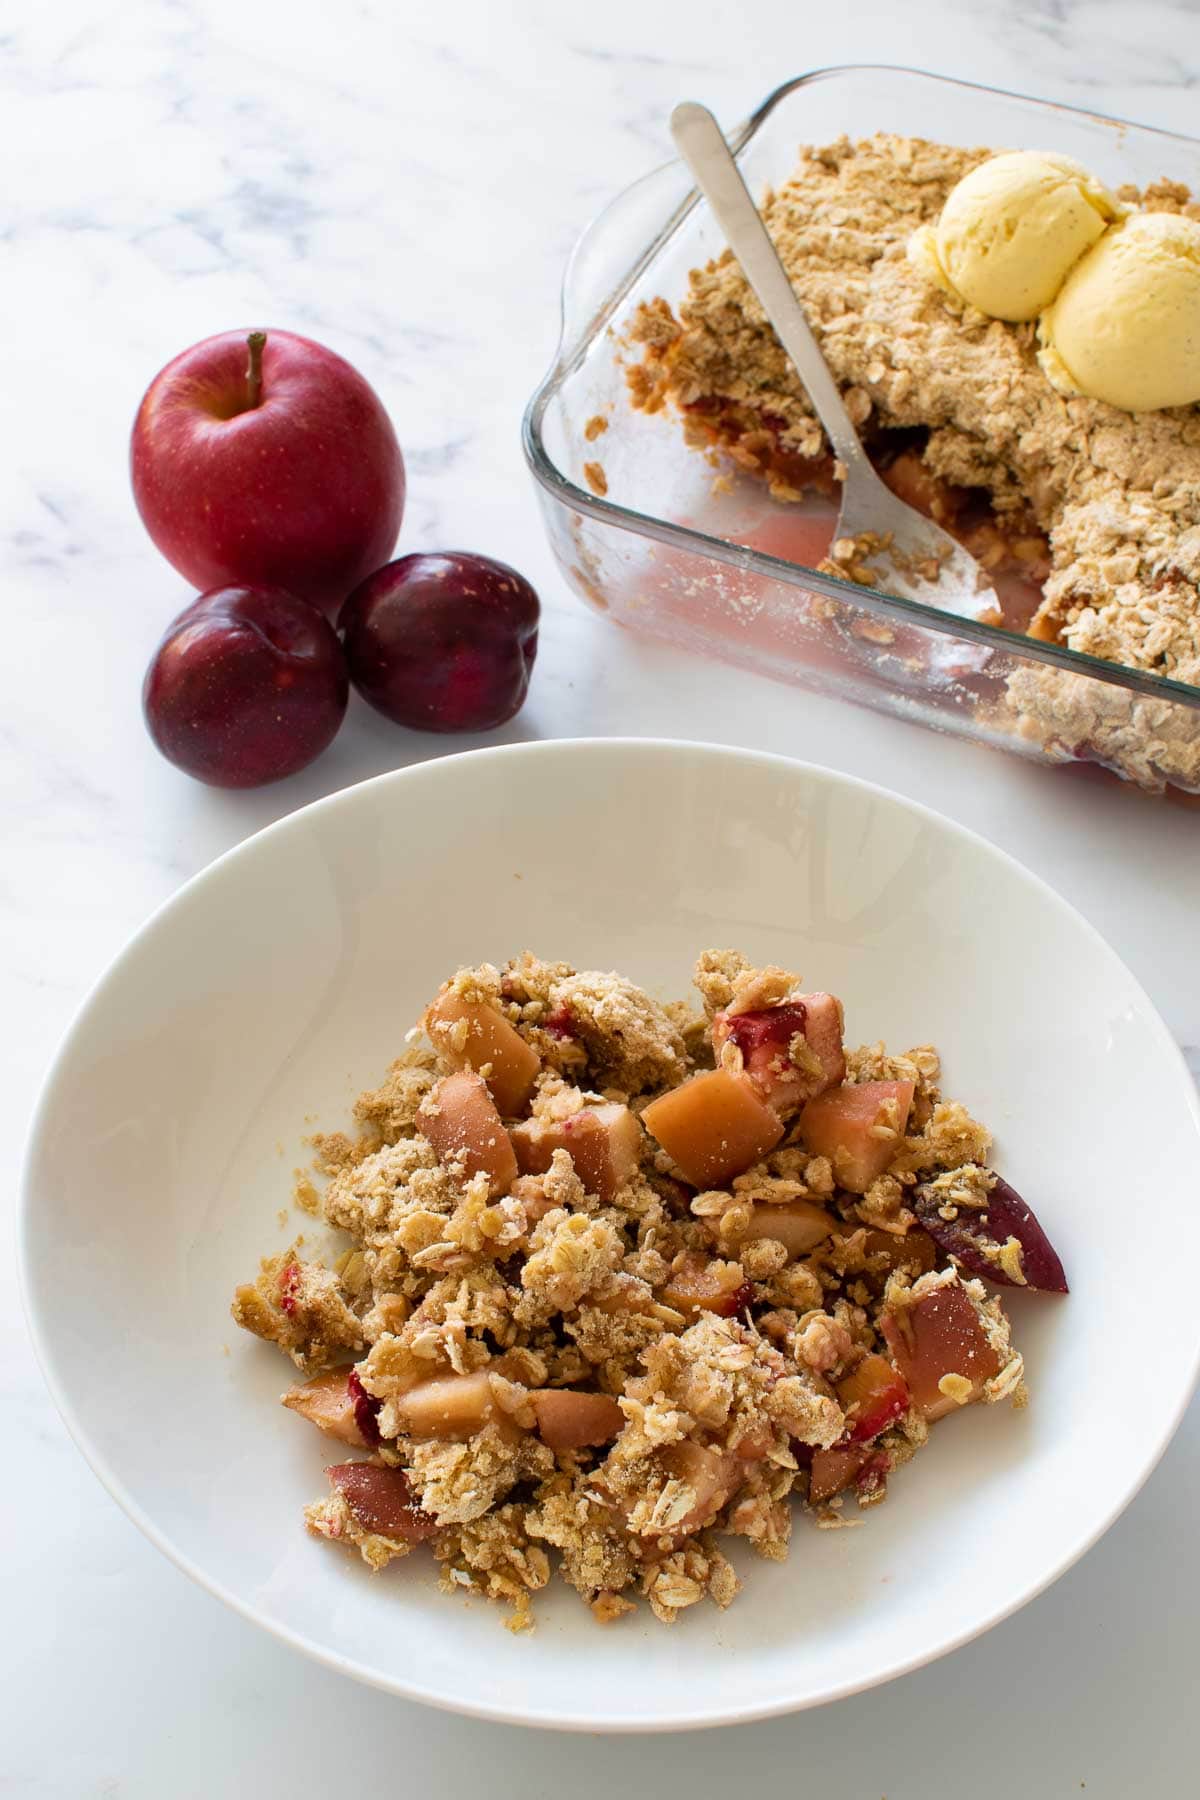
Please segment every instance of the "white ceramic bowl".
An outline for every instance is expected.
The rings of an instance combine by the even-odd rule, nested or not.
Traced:
[[[143,929],[92,993],[57,1059],[36,1118],[24,1193],[23,1261],[30,1316],[47,1376],[73,1434],[105,1484],[152,1540],[214,1594],[326,1664],[413,1698],[497,1719],[593,1730],[704,1726],[818,1704],[908,1671],[982,1632],[1059,1576],[1120,1513],[1162,1453],[1196,1381],[1200,1316],[1157,1301],[1164,1243],[1176,1269],[1200,1260],[1200,1217],[1194,1195],[1200,1116],[1183,1061],[1146,996],[1094,931],[1049,889],[979,838],[887,793],[822,770],[743,752],[668,743],[603,741],[508,747],[418,766],[341,793],[269,828],[193,880]],[[330,1129],[390,1061],[421,1004],[454,966],[522,950],[630,973],[665,997],[685,994],[695,952],[732,944],[844,996],[850,1038],[940,1045],[949,1089],[995,1128],[998,1164],[1033,1204],[1063,1255],[1074,1291],[1064,1300],[1017,1294],[1010,1304],[1033,1390],[1028,1411],[977,1408],[948,1422],[862,1529],[817,1533],[800,1518],[785,1567],[744,1559],[745,1592],[727,1614],[699,1606],[668,1631],[644,1612],[604,1630],[561,1584],[539,1599],[537,1632],[514,1640],[486,1602],[444,1596],[423,1553],[380,1576],[302,1530],[301,1506],[322,1491],[329,1446],[276,1402],[291,1366],[230,1323],[231,1289],[289,1237],[277,1221],[313,1114]],[[1153,1358],[1130,1345],[1153,1317]]]

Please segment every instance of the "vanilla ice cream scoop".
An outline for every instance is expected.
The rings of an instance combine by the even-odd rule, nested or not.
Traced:
[[[1138,212],[1110,231],[1078,262],[1039,326],[1041,366],[1055,387],[1065,393],[1082,394],[1132,412],[1185,405],[1200,401],[1200,224],[1180,214]]]
[[[1054,300],[1069,270],[1122,212],[1118,202],[1087,170],[1071,158],[1046,152],[1000,153],[977,166],[951,190],[937,225],[917,231],[908,248],[913,261],[942,286],[990,316],[1011,322],[1030,321]]]

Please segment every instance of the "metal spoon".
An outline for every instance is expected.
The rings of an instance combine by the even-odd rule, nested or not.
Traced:
[[[795,368],[845,474],[836,537],[843,540],[869,533],[889,539],[889,550],[880,553],[888,591],[967,618],[998,617],[1000,609],[991,580],[976,560],[948,533],[889,491],[870,463],[797,296],[714,116],[700,104],[687,102],[675,107],[670,122],[673,138],[724,233],[728,243]]]

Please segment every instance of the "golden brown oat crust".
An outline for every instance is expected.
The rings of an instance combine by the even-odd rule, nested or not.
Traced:
[[[605,1624],[619,1619],[640,1595],[663,1623],[705,1598],[727,1607],[740,1586],[720,1542],[739,1537],[768,1560],[787,1555],[794,1495],[805,1497],[811,1458],[844,1442],[849,1418],[837,1384],[871,1355],[882,1365],[881,1312],[914,1307],[933,1282],[959,1282],[955,1270],[902,1261],[914,1215],[905,1203],[918,1183],[949,1206],[986,1199],[988,1132],[940,1093],[938,1055],[927,1045],[895,1057],[878,1044],[847,1053],[848,1080],[912,1082],[915,1101],[888,1168],[860,1198],[837,1189],[831,1163],[798,1142],[793,1108],[781,1147],[721,1189],[697,1193],[677,1181],[649,1135],[631,1177],[608,1202],[587,1191],[565,1149],[498,1199],[458,1163],[443,1164],[419,1130],[421,1104],[462,1050],[448,1039],[442,1049],[413,1045],[354,1107],[359,1133],[316,1139],[323,1218],[348,1234],[348,1247],[331,1270],[290,1250],[263,1262],[257,1281],[237,1290],[234,1318],[312,1371],[355,1357],[355,1417],[375,1461],[403,1471],[448,1589],[477,1591],[508,1606],[513,1630],[531,1623],[530,1601],[557,1570]],[[624,977],[526,957],[458,972],[444,990],[495,1008],[544,1058],[529,1106],[537,1118],[565,1121],[615,1095],[643,1104],[713,1060],[708,1021],[720,1010],[757,1014],[799,994],[798,977],[727,951],[706,951],[695,970],[707,1021],[683,1005],[662,1007]],[[352,1495],[338,1490],[307,1508],[309,1530],[356,1550],[373,1570],[409,1553],[414,1542],[356,1518]],[[540,1434],[538,1392],[578,1393],[622,1423],[555,1450]],[[977,1282],[965,1283],[1000,1370],[979,1398],[1025,1397],[1021,1370],[1000,1305]],[[751,1217],[803,1204],[827,1224],[811,1253],[798,1256],[774,1238],[746,1236]],[[892,1410],[871,1446],[887,1470],[905,1462],[926,1439],[924,1419]],[[841,1523],[841,1500],[811,1509],[818,1524]],[[801,1067],[809,1048],[794,1031],[785,1052]],[[864,1504],[883,1497],[883,1479],[862,1488]],[[740,1064],[740,1051],[727,1041],[722,1063]]]
[[[935,221],[952,186],[992,151],[959,149],[915,138],[883,135],[803,151],[796,173],[763,201],[766,221],[859,429],[920,428],[924,466],[946,484],[987,490],[997,514],[1046,533],[1052,565],[1031,631],[1088,654],[1200,687],[1200,407],[1131,415],[1103,403],[1059,395],[1037,364],[1036,327],[991,320],[931,284],[905,252],[914,228]],[[665,298],[643,308],[633,333],[643,358],[628,371],[634,402],[653,412],[669,403],[684,410],[691,441],[709,445],[716,420],[725,449],[747,469],[766,474],[780,499],[801,497],[779,465],[780,450],[816,468],[828,451],[798,379],[729,251],[690,276],[689,293],[674,312]],[[1146,786],[1200,782],[1200,731],[1183,711],[1039,665],[1012,676],[1010,700],[1026,736],[1051,748],[1091,748]],[[1186,187],[1166,179],[1121,199],[1151,211],[1200,213]]]

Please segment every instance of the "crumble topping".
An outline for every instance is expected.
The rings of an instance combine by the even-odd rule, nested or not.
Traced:
[[[769,1561],[787,1556],[796,1499],[818,1527],[842,1524],[847,1494],[866,1508],[884,1499],[888,1477],[927,1443],[930,1420],[973,1402],[1025,1401],[1023,1365],[998,1298],[934,1238],[971,1211],[977,1260],[993,1282],[1027,1285],[1021,1240],[988,1238],[989,1132],[939,1089],[940,1059],[930,1045],[896,1055],[875,1043],[829,1057],[831,1020],[841,1042],[842,1006],[828,994],[802,995],[797,974],[712,950],[695,967],[705,1014],[657,1003],[625,978],[525,957],[457,972],[425,1015],[430,1045],[413,1044],[355,1105],[358,1134],[316,1139],[320,1212],[348,1241],[331,1269],[290,1249],[269,1259],[233,1299],[234,1319],[287,1353],[309,1379],[284,1396],[288,1406],[341,1444],[330,1495],[306,1508],[307,1528],[382,1569],[427,1541],[448,1591],[472,1591],[504,1605],[513,1631],[532,1623],[531,1601],[557,1570],[603,1624],[617,1622],[642,1599],[664,1624],[706,1599],[728,1607],[741,1585],[721,1544],[735,1538]],[[686,1178],[700,1143],[725,1129],[695,1097],[707,1081],[727,1081],[752,1119],[775,1118],[774,1146],[708,1186]],[[731,1019],[743,1035],[735,1058],[715,1057],[712,1044]],[[661,1120],[655,1107],[683,1096],[692,1111]],[[470,1162],[480,1142],[515,1154]],[[502,1119],[487,1083],[517,1106]],[[561,1134],[541,1158],[538,1131]]]
[[[933,477],[956,488],[987,490],[995,516],[1015,535],[1035,529],[1049,542],[1050,567],[1030,633],[1097,657],[1200,687],[1200,407],[1128,414],[1104,403],[1058,393],[1038,365],[1036,327],[991,320],[927,279],[906,253],[914,228],[935,222],[952,187],[991,153],[881,134],[803,151],[796,173],[764,199],[763,215],[856,424],[869,441],[884,432],[919,433],[921,464]],[[682,411],[689,442],[720,445],[738,464],[766,477],[780,500],[829,486],[834,473],[822,432],[798,380],[729,250],[693,273],[677,312],[662,298],[643,308],[632,332],[643,359],[628,371],[634,403],[652,411],[671,403]],[[1045,666],[1029,666],[1010,675],[1007,704],[1023,735],[1054,754],[1089,750],[1148,787],[1200,782],[1200,730],[1191,712]],[[1130,206],[1200,218],[1200,208],[1181,184],[1164,180],[1118,196]],[[861,559],[853,545],[834,572],[854,575]]]

